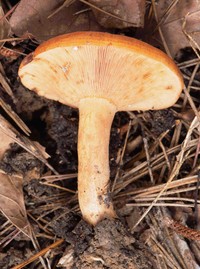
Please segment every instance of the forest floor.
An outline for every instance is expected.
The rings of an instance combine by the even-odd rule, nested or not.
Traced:
[[[3,0],[0,4],[0,107],[0,223],[0,269],[20,269],[89,268],[114,268],[195,269],[200,268],[200,198],[199,194],[200,170],[199,154],[200,150],[200,61],[199,54],[200,39],[198,34],[200,21],[198,0],[188,5],[186,1],[145,1],[139,0],[134,4],[128,1],[110,1],[99,6],[99,1],[57,1],[44,1],[39,4],[34,1],[10,1]],[[120,112],[116,113],[111,130],[109,150],[111,188],[114,205],[119,219],[105,219],[93,228],[82,219],[78,204],[77,193],[78,153],[77,148],[79,114],[78,110],[54,101],[41,97],[25,88],[20,81],[18,74],[19,65],[25,56],[34,51],[39,44],[48,39],[59,34],[87,30],[103,31],[138,38],[155,46],[164,51],[173,58],[183,75],[185,86],[176,104],[167,109],[161,110]]]

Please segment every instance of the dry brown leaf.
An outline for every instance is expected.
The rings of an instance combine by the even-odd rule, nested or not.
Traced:
[[[74,1],[73,3],[68,6],[63,6],[60,10],[59,7],[63,5],[63,0],[48,0],[44,1],[32,0],[21,0],[15,11],[11,17],[10,23],[12,30],[17,36],[21,36],[27,32],[31,34],[40,41],[43,41],[55,36],[62,34],[76,31],[80,31],[93,30],[100,31],[102,28],[97,24],[91,11],[79,12],[86,8],[83,4],[78,1]]]
[[[22,184],[22,177],[18,176],[11,176],[7,175],[2,172],[0,172],[0,209],[3,214],[19,229],[24,232],[24,233],[30,237],[31,235],[29,225],[27,218],[26,212],[23,195]],[[14,143],[14,140],[8,136],[0,129],[0,160],[1,160],[5,152],[9,147],[10,143]]]
[[[137,27],[143,27],[144,23],[145,5],[145,0],[119,0],[121,1],[115,0],[89,0],[87,1],[81,1],[84,2],[88,2],[93,5],[92,9],[99,24],[106,28],[116,28]]]
[[[5,73],[1,71],[3,68],[2,64],[0,62],[0,70],[1,68],[0,73],[0,83],[3,88],[8,95],[10,95],[13,99],[13,93],[11,88],[7,80],[5,75],[3,74]],[[1,53],[1,48],[0,50],[0,55]]]
[[[8,37],[10,33],[10,26],[6,18],[4,18],[4,13],[2,8],[0,4],[0,40],[4,39]],[[1,47],[4,43],[5,42],[0,42],[0,49]]]
[[[180,49],[193,46],[196,48],[200,45],[200,0],[195,1],[181,0],[182,1],[166,0],[159,0],[156,6],[157,8],[157,13],[160,23],[161,28],[167,44],[171,54],[174,57]]]
[[[31,230],[28,221],[24,202],[22,185],[23,181],[22,176],[18,175],[14,175],[10,176],[1,171],[0,172],[0,211],[19,229],[24,232],[27,236],[31,237]],[[11,143],[17,143],[29,152],[41,160],[41,161],[46,162],[46,160],[49,156],[45,151],[44,147],[42,147],[39,143],[30,141],[29,139],[24,136],[20,135],[20,133],[15,130],[13,126],[0,115],[0,161],[1,161],[6,150],[9,149]]]
[[[14,225],[23,232],[31,238],[31,234],[29,228],[29,224],[27,218],[23,195],[22,184],[22,178],[11,176],[5,175],[7,174],[0,173],[0,209],[1,211],[12,223]]]

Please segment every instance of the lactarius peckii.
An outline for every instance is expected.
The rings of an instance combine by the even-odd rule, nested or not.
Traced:
[[[183,84],[182,76],[173,61],[161,51],[141,41],[127,37],[105,33],[89,32],[77,32],[70,34],[64,35],[53,38],[42,44],[22,61],[19,71],[19,75],[23,84],[29,89],[34,91],[39,95],[79,109],[80,116],[78,138],[78,196],[80,208],[84,219],[91,224],[95,225],[104,218],[116,217],[109,189],[109,144],[110,130],[114,115],[118,111],[147,110],[163,109],[173,105],[177,100],[181,92]]]

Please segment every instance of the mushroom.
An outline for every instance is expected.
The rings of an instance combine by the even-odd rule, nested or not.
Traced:
[[[19,69],[19,75],[23,84],[28,88],[42,96],[79,109],[78,156],[78,197],[80,209],[85,220],[92,225],[95,225],[103,219],[116,217],[109,189],[109,141],[111,125],[116,111],[148,110],[163,109],[173,105],[177,101],[183,86],[182,76],[173,61],[161,51],[145,43],[135,39],[123,36],[94,32],[77,32],[71,34],[61,35],[43,43],[31,54],[26,57],[22,62]]]

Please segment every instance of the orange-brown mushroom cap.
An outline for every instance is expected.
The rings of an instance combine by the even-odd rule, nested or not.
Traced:
[[[68,34],[53,38],[39,46],[33,54],[24,59],[19,70],[19,75],[24,85],[28,88],[47,98],[55,100],[74,107],[79,107],[79,103],[81,99],[92,97],[96,97],[106,99],[111,103],[115,105],[118,111],[126,110],[137,110],[160,109],[166,108],[172,105],[177,101],[183,86],[182,76],[173,61],[161,51],[141,41],[127,37],[105,33],[89,32],[75,32],[77,33]]]

